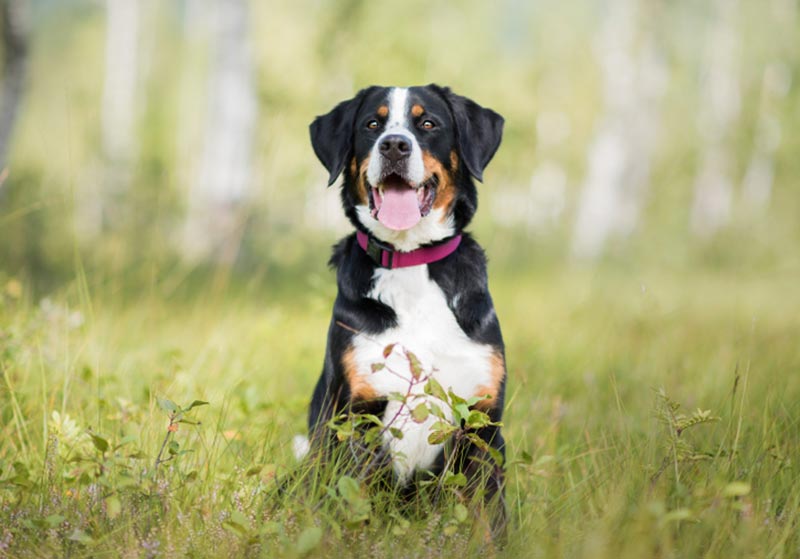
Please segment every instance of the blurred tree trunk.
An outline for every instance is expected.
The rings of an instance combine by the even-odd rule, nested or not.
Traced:
[[[774,175],[774,160],[781,136],[781,125],[778,108],[779,104],[787,95],[790,87],[791,80],[789,68],[779,60],[771,63],[764,69],[753,150],[744,176],[742,192],[743,200],[749,208],[745,208],[755,214],[763,213],[770,204]]]
[[[740,87],[737,63],[740,55],[739,48],[740,39],[735,28],[739,5],[736,0],[716,0],[713,18],[707,40],[706,58],[703,64],[701,100],[698,112],[698,122],[704,151],[694,187],[694,195],[690,219],[690,226],[693,233],[702,237],[710,237],[730,220],[733,191],[731,175],[733,162],[728,143],[730,133],[740,114]]]
[[[238,253],[246,217],[244,204],[252,183],[252,153],[258,106],[256,98],[248,30],[249,7],[246,0],[226,0],[206,7],[213,12],[208,21],[212,24],[212,63],[209,78],[209,98],[205,116],[204,144],[200,160],[196,162],[195,175],[190,188],[183,246],[187,257],[194,260],[212,259],[220,263],[231,264]]]
[[[772,0],[769,5],[771,18],[775,29],[773,46],[776,50],[772,59],[766,66],[763,71],[754,144],[742,185],[742,198],[748,212],[757,216],[765,212],[771,201],[775,170],[775,156],[783,135],[781,119],[783,101],[787,98],[792,82],[791,69],[787,62],[798,40],[798,34],[796,26],[798,9],[797,4],[792,0]]]
[[[593,260],[601,256],[609,239],[615,235],[627,236],[635,229],[649,182],[651,160],[660,128],[660,102],[666,82],[664,65],[653,36],[641,22],[649,22],[657,15],[646,11],[654,3],[639,3],[632,0],[615,0],[605,5],[608,12],[602,25],[596,48],[602,71],[604,90],[604,112],[588,155],[588,171],[579,201],[572,245],[573,255],[579,259]]]
[[[0,16],[2,28],[3,54],[2,85],[0,89],[0,171],[3,175],[0,179],[0,187],[7,172],[6,167],[15,125],[24,93],[28,56],[29,33],[27,28],[26,13],[26,7],[23,0],[0,0]]]
[[[98,176],[94,180],[86,181],[80,192],[76,210],[79,216],[77,227],[82,234],[91,238],[105,231],[120,229],[126,217],[125,203],[132,181],[136,162],[138,158],[137,119],[139,106],[140,80],[139,63],[141,46],[140,23],[142,16],[142,0],[106,0],[106,18],[103,84],[101,104],[101,159]]]

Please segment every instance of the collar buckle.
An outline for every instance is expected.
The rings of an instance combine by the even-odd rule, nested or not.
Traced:
[[[366,253],[370,256],[375,263],[382,267],[393,268],[394,252],[395,254],[394,248],[390,245],[382,242],[369,235],[367,241]],[[383,258],[383,254],[387,255],[387,261],[384,265]]]

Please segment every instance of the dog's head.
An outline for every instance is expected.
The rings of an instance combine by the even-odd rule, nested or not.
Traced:
[[[483,171],[498,148],[501,140],[503,119],[499,114],[445,88],[432,84],[420,87],[370,87],[361,91],[352,99],[342,102],[327,114],[316,118],[310,127],[312,145],[318,157],[330,174],[329,185],[344,171],[342,198],[345,211],[354,226],[402,250],[408,250],[449,237],[464,228],[470,221],[477,207],[477,193],[472,178],[481,180]]]

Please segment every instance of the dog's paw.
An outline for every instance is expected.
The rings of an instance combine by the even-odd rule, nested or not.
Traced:
[[[305,436],[301,435],[297,435],[292,439],[293,452],[297,460],[301,460],[308,454],[310,447],[309,439]]]

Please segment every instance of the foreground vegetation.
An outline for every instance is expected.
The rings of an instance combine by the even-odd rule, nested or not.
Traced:
[[[293,287],[233,295],[213,286],[178,300],[154,285],[134,298],[86,287],[85,280],[45,300],[32,296],[26,285],[13,278],[3,279],[0,313],[0,430],[0,555],[14,557],[65,556],[249,556],[426,557],[484,553],[454,479],[444,498],[405,505],[389,490],[371,493],[344,470],[329,467],[295,485],[298,469],[292,450],[293,435],[303,432],[307,401],[319,369],[333,288],[327,278],[311,277]],[[800,487],[796,484],[800,449],[797,443],[800,391],[800,302],[792,274],[674,274],[561,271],[494,275],[492,285],[507,340],[510,375],[506,418],[509,529],[503,557],[796,557],[800,551]]]

